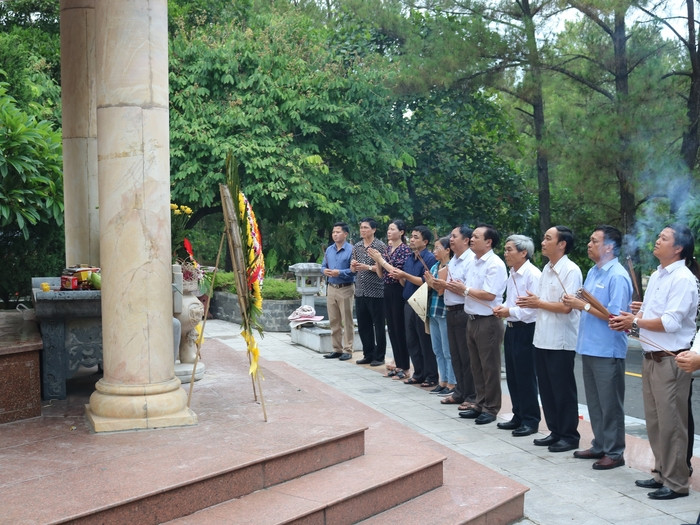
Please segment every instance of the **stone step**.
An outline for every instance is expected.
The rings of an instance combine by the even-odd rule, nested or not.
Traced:
[[[310,524],[331,524],[338,525],[355,523],[440,487],[443,480],[442,464],[444,456],[425,447],[413,449],[411,455],[399,455],[385,454],[383,447],[375,447],[375,452],[368,451],[366,455],[301,477],[198,512],[189,516],[171,521],[170,525],[209,524],[230,523],[258,525],[299,523]]]
[[[410,500],[360,522],[364,525],[383,525],[396,523],[401,525],[448,524],[472,524],[476,525],[512,523],[522,518],[526,488],[511,480],[451,450],[446,450],[447,458],[443,464],[444,474],[444,481],[441,487]]]
[[[103,485],[97,482],[96,465],[87,463],[59,479],[55,476],[44,476],[28,479],[16,486],[5,489],[1,500],[11,504],[3,504],[3,523],[60,523],[91,524],[120,523],[158,524],[307,474],[363,455],[365,427],[341,428],[333,432],[325,428],[316,429],[313,424],[306,426],[309,432],[302,442],[296,440],[297,436],[290,434],[290,443],[285,446],[277,446],[254,457],[247,453],[228,453],[228,447],[219,445],[219,456],[212,456],[211,451],[216,450],[216,443],[210,443],[209,463],[200,462],[191,472],[181,471],[184,451],[166,444],[163,451],[147,450],[132,457],[115,455],[119,462],[118,467],[101,468],[113,474],[103,481],[111,485]],[[21,498],[11,497],[14,491],[20,494],[50,494],[51,506],[39,505],[28,508]],[[69,488],[78,486],[79,480],[91,479],[99,484],[83,486],[82,490],[76,491]],[[122,438],[126,434],[113,434],[112,437]],[[251,442],[245,448],[253,449]],[[201,450],[203,444],[196,444]]]

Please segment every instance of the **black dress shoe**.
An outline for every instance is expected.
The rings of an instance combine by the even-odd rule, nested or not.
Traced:
[[[535,433],[538,431],[537,428],[526,425],[521,425],[521,426],[512,431],[512,435],[516,437],[522,437],[530,435]]]
[[[367,358],[363,358],[361,359],[356,361],[356,364],[362,365],[367,364],[371,364],[372,360]]]
[[[500,429],[509,430],[514,430],[520,427],[521,425],[519,421],[515,418],[512,418],[510,421],[506,422],[501,422],[497,423],[497,427]]]
[[[323,358],[330,359],[340,358],[343,354],[339,352],[331,352],[333,353],[325,354]]]
[[[549,446],[548,450],[553,453],[560,452],[564,452],[578,448],[578,443],[571,443],[564,440],[560,440]]]
[[[475,420],[475,424],[480,425],[488,424],[496,420],[496,416],[492,414],[486,412],[482,412]]]
[[[656,500],[669,500],[688,496],[688,493],[679,493],[672,490],[666,487],[662,487],[652,492],[648,492],[648,498]]]
[[[481,414],[482,413],[473,409],[468,409],[468,410],[460,412],[459,411],[459,415],[461,418],[474,419],[478,418]]]
[[[642,488],[654,489],[658,489],[663,487],[662,483],[657,481],[653,478],[645,480],[636,480],[635,483],[636,486]]]
[[[558,438],[554,437],[551,433],[550,435],[544,438],[540,438],[536,439],[533,440],[534,445],[539,446],[548,446],[553,444],[557,442]]]
[[[343,353],[339,358],[340,361],[344,361],[349,360],[352,358],[352,354],[350,353]]]

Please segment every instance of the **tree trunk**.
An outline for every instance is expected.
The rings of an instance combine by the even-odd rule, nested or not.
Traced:
[[[694,11],[694,0],[686,1],[687,11],[688,40],[687,47],[691,66],[690,81],[690,88],[687,103],[687,128],[684,132],[681,147],[681,154],[684,162],[691,173],[694,169],[697,162],[698,150],[700,146],[699,126],[698,125],[700,117],[700,59],[698,52],[696,34]]]
[[[615,82],[616,92],[615,103],[618,120],[618,136],[619,148],[616,169],[616,176],[618,180],[620,200],[620,214],[621,228],[624,233],[630,232],[635,222],[636,205],[633,184],[634,172],[630,149],[630,137],[629,127],[624,123],[627,116],[627,110],[629,87],[628,88],[629,75],[626,44],[627,40],[625,21],[626,10],[615,10],[614,17],[614,30],[612,35],[614,51]]]
[[[529,93],[528,97],[533,107],[533,125],[536,142],[536,164],[538,184],[539,220],[540,233],[544,233],[551,225],[550,187],[549,182],[548,157],[544,142],[546,134],[546,127],[544,109],[544,101],[542,93],[542,75],[540,59],[535,32],[535,26],[529,0],[524,0],[519,4],[522,10],[528,53],[527,57],[529,68],[526,79],[526,89]]]

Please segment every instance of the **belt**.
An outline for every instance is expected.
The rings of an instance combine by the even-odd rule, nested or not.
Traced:
[[[353,285],[354,283],[350,282],[352,283],[344,283],[338,284],[328,283],[329,285],[330,286],[334,288],[342,288]]]
[[[669,357],[672,355],[674,356],[685,350],[679,350],[675,351],[660,351],[644,352],[644,359],[652,360],[658,363],[662,360],[663,357]]]
[[[456,305],[446,305],[447,312],[448,311],[457,311],[465,309],[463,304],[458,304]]]
[[[467,314],[469,320],[476,320],[478,319],[491,318],[495,316],[491,315],[483,315],[471,314]]]
[[[521,325],[525,325],[528,324],[521,321],[507,321],[507,327],[511,328],[516,327]]]

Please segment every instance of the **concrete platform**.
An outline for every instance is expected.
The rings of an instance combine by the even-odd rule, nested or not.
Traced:
[[[195,384],[191,405],[200,422],[194,427],[98,434],[89,432],[82,409],[98,376],[89,375],[69,381],[68,399],[51,401],[43,406],[42,417],[0,425],[0,524],[89,523],[160,523],[172,520],[182,523],[312,523],[319,518],[328,523],[354,523],[407,501],[418,503],[426,520],[438,500],[446,517],[440,523],[467,523],[484,516],[485,509],[499,517],[493,523],[508,523],[521,517],[526,487],[410,429],[283,362],[262,361],[263,385],[268,421],[264,423],[260,403],[254,401],[245,353],[210,338],[201,350],[208,369],[203,379]]]

